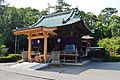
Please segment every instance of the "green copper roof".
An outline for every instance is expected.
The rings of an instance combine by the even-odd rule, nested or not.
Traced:
[[[80,11],[78,9],[74,9],[70,11],[57,13],[49,15],[43,16],[41,16],[37,23],[34,24],[30,27],[38,27],[42,26],[47,27],[55,27],[65,25],[74,23],[78,21],[80,21],[80,17],[81,17],[79,14]]]

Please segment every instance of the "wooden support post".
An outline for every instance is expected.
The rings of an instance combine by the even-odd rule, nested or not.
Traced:
[[[47,60],[47,37],[45,37],[44,40],[44,61],[46,64]]]
[[[31,50],[32,46],[31,41],[32,43],[31,39],[28,39],[28,61],[32,60],[31,59]]]

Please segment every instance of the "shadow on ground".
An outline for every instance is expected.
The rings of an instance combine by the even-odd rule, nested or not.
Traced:
[[[41,70],[44,71],[48,71],[62,73],[69,74],[73,74],[77,75],[81,73],[90,69],[94,69],[105,70],[117,70],[118,71],[119,70],[120,72],[120,62],[92,62],[83,66],[68,66],[64,65],[58,66],[50,66],[47,68]]]

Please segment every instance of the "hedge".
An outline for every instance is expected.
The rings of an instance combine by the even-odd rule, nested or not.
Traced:
[[[104,61],[107,62],[120,62],[120,55],[114,55],[110,57],[104,57]]]
[[[22,57],[22,55],[20,54],[10,54],[6,57],[0,57],[0,63],[5,62],[14,62],[21,59]]]

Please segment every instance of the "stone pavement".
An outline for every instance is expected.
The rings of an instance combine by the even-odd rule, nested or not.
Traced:
[[[91,77],[92,77],[96,76],[94,77],[99,77],[106,78],[104,77],[109,78],[119,78],[120,80],[120,71],[112,70],[104,70],[94,69],[90,69],[86,71],[85,71],[78,75],[86,77],[90,76]]]
[[[0,73],[0,80],[17,80],[15,79],[20,80],[39,80],[37,79],[42,80],[120,80],[119,74],[120,76],[120,71],[118,70],[116,69],[117,70],[108,70],[108,72],[103,70],[103,71],[93,69],[92,71],[92,69],[88,69],[85,71],[84,71],[77,75],[71,74],[67,74],[55,72],[44,71],[28,70],[19,69],[15,68],[10,68],[12,67],[2,65],[1,67],[0,65],[0,71],[3,71],[3,73]],[[92,66],[101,66],[99,64],[95,63],[94,64],[94,65],[92,63]],[[107,68],[105,66],[109,64],[105,64],[103,63],[104,67],[103,65],[103,69]],[[117,68],[119,69],[119,66],[118,65],[120,65],[120,62],[119,64],[115,63],[117,64]],[[105,74],[110,74],[107,76],[102,76]],[[115,67],[114,65],[112,67],[115,69],[114,66]],[[92,68],[96,68],[98,67],[94,67]],[[108,69],[110,69],[109,66]],[[102,75],[99,74],[104,74]],[[102,64],[101,62],[100,64]],[[110,65],[112,65],[111,63]],[[12,74],[12,78],[11,76]],[[101,68],[102,70],[102,67]],[[100,75],[97,75],[98,74]]]
[[[44,79],[37,77],[26,75],[13,73],[12,72],[0,70],[0,80],[47,80],[45,79]]]
[[[102,75],[102,74],[98,72],[101,71],[103,72],[104,70],[105,75],[104,73],[103,76],[104,76],[108,77],[108,73],[112,71],[112,74],[116,73],[116,71],[120,72],[120,62],[90,62],[92,63],[82,66],[67,66],[63,65],[65,66],[60,65],[62,66],[58,66],[54,67],[56,66],[51,66],[48,68],[42,69],[42,71],[57,72],[67,74],[71,74],[80,75],[86,73],[84,74],[88,76],[89,75],[90,75],[94,76],[95,75],[91,73],[95,72],[96,73],[97,71],[97,75],[101,75],[102,77]],[[87,75],[87,74],[89,71],[90,73]],[[109,77],[111,77],[110,75]]]

